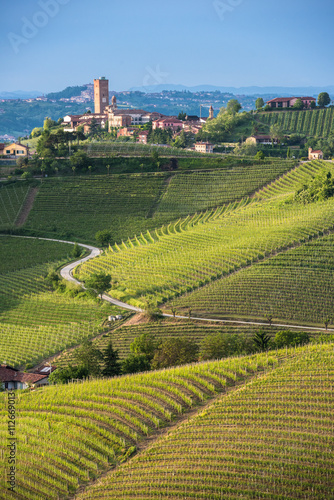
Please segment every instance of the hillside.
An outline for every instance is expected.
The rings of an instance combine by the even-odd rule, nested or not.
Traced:
[[[201,214],[191,219],[185,219],[161,228],[154,233],[150,232],[139,240],[130,240],[120,246],[116,245],[101,256],[81,266],[76,274],[83,280],[90,273],[104,270],[110,272],[119,284],[118,289],[113,289],[112,294],[116,297],[138,306],[144,298],[162,303],[174,297],[184,294],[215,280],[224,280],[228,275],[280,252],[284,252],[290,248],[333,228],[332,216],[334,203],[333,198],[314,204],[291,203],[291,195],[298,187],[315,173],[331,167],[320,161],[297,167],[290,175],[292,179],[290,184],[286,181],[286,193],[268,198],[260,196]],[[181,300],[183,304],[189,299],[186,294]],[[280,186],[283,180],[278,180],[276,185]],[[271,189],[276,189],[274,182]]]
[[[203,410],[155,442],[147,449],[79,495],[79,499],[146,499],[162,498],[175,499],[235,499],[239,498],[324,500],[332,497],[334,482],[334,469],[332,459],[332,412],[333,356],[331,344],[315,347],[298,349],[295,354],[273,370],[240,388],[218,398]]]
[[[45,179],[38,184],[19,182],[0,187],[1,218],[0,229],[91,242],[99,229],[112,229],[113,243],[100,255],[75,270],[80,279],[100,270],[110,273],[115,283],[109,295],[142,306],[145,300],[162,305],[166,311],[193,317],[244,319],[246,324],[205,322],[171,317],[152,322],[135,317],[107,326],[106,317],[121,311],[110,304],[93,298],[79,287],[63,283],[59,291],[54,291],[46,276],[74,258],[72,244],[7,236],[0,237],[0,362],[23,367],[48,359],[60,367],[73,362],[71,347],[95,337],[94,346],[104,349],[110,340],[122,360],[129,355],[131,343],[140,335],[151,335],[156,342],[183,337],[200,345],[215,334],[229,336],[229,343],[246,341],[250,349],[230,352],[255,352],[254,335],[260,328],[271,337],[287,328],[268,324],[269,314],[277,322],[315,327],[311,334],[312,342],[319,342],[319,331],[330,320],[333,294],[333,220],[334,198],[307,204],[294,201],[294,192],[317,176],[334,172],[333,164],[319,161],[300,164],[279,160],[217,168],[148,173],[74,176]],[[333,361],[333,344],[311,345],[305,347],[279,350],[118,377],[86,381],[16,392],[17,424],[17,469],[15,494],[6,489],[5,460],[1,460],[0,498],[17,500],[78,499],[223,498],[247,498],[328,500],[334,488],[331,454]],[[2,394],[0,409],[0,456],[6,457],[7,421],[7,393]],[[16,226],[35,184],[38,193],[23,227]],[[265,325],[247,324],[252,318]]]
[[[125,240],[148,230],[153,230],[161,225],[191,214],[238,200],[253,193],[261,187],[291,169],[293,162],[284,160],[276,160],[250,165],[234,165],[219,169],[219,162],[215,161],[215,168],[209,168],[202,172],[198,170],[193,171],[159,172],[150,173],[98,175],[45,179],[39,188],[37,196],[24,228],[32,234],[69,239],[73,238],[83,242],[93,242],[97,230],[109,229],[112,233],[113,242],[120,243]],[[12,189],[10,199],[15,201],[14,209],[10,208],[10,216],[0,221],[0,229],[7,228],[10,220],[14,224],[19,208],[27,191],[20,186]],[[0,204],[8,205],[7,190],[0,192]],[[198,168],[197,163],[207,165],[207,161],[200,158],[190,162]]]
[[[16,494],[7,493],[6,499],[38,500],[46,496],[50,499],[67,498],[82,486],[97,478],[100,474],[127,460],[131,455],[145,446],[169,427],[207,401],[216,397],[218,393],[225,392],[228,388],[278,364],[280,359],[278,355],[267,356],[261,354],[248,357],[229,359],[222,362],[210,362],[155,372],[102,380],[95,380],[61,386],[49,387],[33,392],[19,393],[16,403],[20,411],[16,432],[18,472]],[[1,424],[7,419],[4,405],[0,412]],[[4,474],[0,475],[0,486],[4,492]],[[0,436],[5,437],[5,425],[0,425]],[[3,455],[5,439],[0,439],[0,448]],[[1,461],[2,469],[5,461]]]
[[[256,116],[256,120],[269,126],[276,124],[279,125],[283,132],[291,134],[294,133],[305,134],[306,136],[313,137],[325,138],[334,133],[334,109],[332,106],[331,108],[299,111],[295,110],[282,111],[276,112],[274,111],[261,113]]]

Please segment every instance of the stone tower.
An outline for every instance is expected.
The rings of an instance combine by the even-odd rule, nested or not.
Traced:
[[[115,95],[113,95],[112,98],[112,107],[113,109],[117,109],[117,100]]]
[[[214,119],[214,110],[212,104],[209,109],[209,118],[210,120]]]
[[[94,79],[94,112],[99,114],[103,113],[105,108],[109,105],[109,82],[104,76],[99,79]]]

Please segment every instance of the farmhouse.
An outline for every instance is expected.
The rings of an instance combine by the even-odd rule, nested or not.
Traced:
[[[13,143],[5,146],[2,154],[8,156],[28,156],[29,154],[29,147],[21,144],[22,143],[17,143]]]
[[[267,135],[255,135],[248,137],[246,140],[246,144],[264,145],[268,145],[272,144],[272,140],[271,136]],[[273,143],[277,145],[278,143],[277,139],[275,139],[274,138]]]
[[[267,101],[267,104],[272,108],[289,108],[293,107],[297,100],[300,99],[303,103],[305,108],[310,108],[312,102],[316,103],[316,99],[313,97],[279,97],[281,98],[277,98]]]
[[[195,144],[195,151],[205,153],[213,153],[213,144],[212,144],[208,142],[200,142]]]
[[[0,384],[2,384],[5,389],[25,389],[32,386],[35,387],[37,386],[48,385],[48,373],[28,373],[22,372],[10,366],[2,364],[0,367]]]
[[[309,153],[308,156],[309,160],[318,160],[323,159],[323,152],[320,150],[313,150],[310,146],[308,153]]]

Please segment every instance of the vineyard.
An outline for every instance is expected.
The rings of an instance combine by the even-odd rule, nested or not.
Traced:
[[[34,364],[67,347],[78,344],[85,338],[95,337],[101,330],[100,326],[107,316],[118,310],[107,303],[101,304],[90,299],[52,292],[45,280],[52,260],[52,265],[59,265],[67,261],[71,246],[64,244],[28,239],[22,240],[18,238],[1,237],[0,258],[2,274],[0,274],[0,327],[1,363],[5,362],[14,366],[22,366],[26,364]],[[13,270],[16,261],[17,270]],[[6,262],[8,252],[8,266]]]
[[[52,386],[33,392],[18,393],[16,404],[20,411],[16,429],[18,466],[15,495],[7,491],[6,500],[12,499],[33,500],[66,498],[81,486],[98,477],[100,473],[126,460],[149,439],[156,437],[174,422],[205,402],[257,373],[273,369],[280,361],[282,353],[269,355],[260,354],[242,358],[230,358],[224,361],[207,362],[156,372],[69,384],[65,386]],[[6,425],[0,425],[0,444],[1,456],[5,457]],[[0,415],[2,422],[6,419],[5,404],[2,408]],[[4,474],[0,475],[0,487],[5,489]],[[2,469],[6,462],[1,460]]]
[[[208,172],[203,171],[183,173],[172,176],[167,189],[159,204],[156,215],[168,215],[170,221],[177,217],[186,216],[198,211],[202,211],[241,199],[248,195],[252,194],[257,189],[285,173],[293,167],[293,162],[282,161],[273,163],[264,163],[260,165],[248,166]]]
[[[1,186],[0,191],[0,230],[11,228],[15,223],[21,210],[25,200],[30,190],[30,186],[22,182],[18,185]]]
[[[171,499],[235,499],[239,498],[324,500],[332,498],[334,483],[334,468],[332,458],[333,434],[333,423],[332,418],[334,369],[332,344],[298,349],[296,355],[269,373],[218,399],[203,411],[160,439],[149,448],[88,489],[78,498],[87,500],[107,498],[111,500],[122,500],[166,498]]]
[[[111,229],[113,241],[119,243],[128,238],[149,230],[153,230],[163,224],[176,220],[181,216],[185,216],[240,199],[285,173],[294,166],[292,161],[283,161],[211,170],[206,172],[134,174],[106,175],[44,180],[40,188],[24,228],[44,236],[66,239],[74,238],[84,242],[93,242],[95,234],[98,230]]]
[[[260,319],[264,320],[269,314],[275,318],[299,324],[307,323],[324,326],[326,319],[332,317],[334,289],[333,283],[334,257],[333,253],[334,235],[329,235],[321,237],[259,263],[223,279],[217,281],[184,297],[177,298],[169,307],[174,307],[181,313],[186,313],[190,306],[194,315],[210,317]]]
[[[328,137],[329,135],[334,133],[334,109],[332,106],[331,108],[315,110],[271,112],[262,113],[258,116],[258,120],[269,126],[276,124],[286,133],[299,133],[314,137]]]
[[[333,227],[333,199],[311,205],[304,205],[290,202],[290,193],[266,200],[255,199],[234,204],[201,214],[196,218],[181,220],[155,231],[155,237],[149,232],[134,240],[129,240],[120,246],[116,245],[102,256],[81,266],[77,273],[81,280],[91,273],[104,271],[109,272],[119,284],[117,289],[112,289],[112,296],[135,305],[141,305],[144,299],[162,302],[195,289],[267,257],[278,251],[283,251],[320,234]],[[311,172],[315,167],[319,172],[323,168],[321,163],[310,165]],[[300,185],[296,180],[295,189]]]

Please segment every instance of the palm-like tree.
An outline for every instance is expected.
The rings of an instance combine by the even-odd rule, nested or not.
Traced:
[[[261,331],[257,332],[256,332],[253,338],[253,342],[258,351],[264,351],[268,350],[270,342],[270,336],[268,336],[265,332]]]

